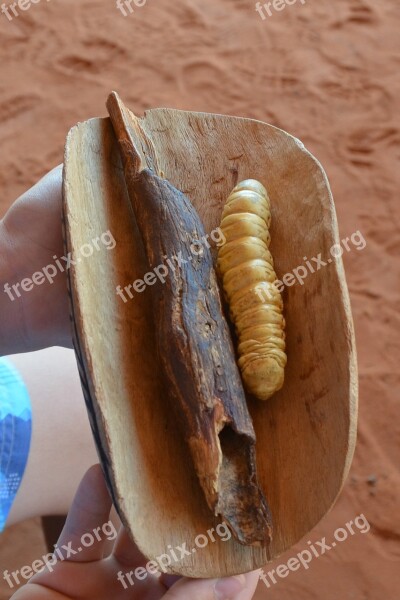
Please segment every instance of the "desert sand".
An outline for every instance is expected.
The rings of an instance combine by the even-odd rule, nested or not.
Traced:
[[[400,128],[398,118],[400,49],[396,43],[400,20],[400,6],[391,0],[308,0],[294,4],[261,19],[252,0],[151,0],[124,17],[114,3],[97,0],[42,1],[10,20],[0,12],[0,126],[1,148],[0,173],[0,214],[45,172],[62,161],[65,136],[71,126],[90,117],[106,115],[105,100],[111,89],[118,90],[129,107],[139,115],[147,108],[163,106],[252,117],[275,125],[298,137],[322,163],[330,179],[337,211],[341,239],[360,229],[367,243],[366,248],[343,253],[353,311],[358,351],[360,383],[360,404],[358,442],[350,475],[335,507],[306,539],[266,569],[271,570],[324,536],[329,543],[335,530],[362,512],[372,527],[368,533],[357,532],[318,559],[267,588],[261,581],[256,598],[311,600],[315,599],[394,600],[400,596],[400,500],[399,352],[400,298],[399,294],[400,214],[398,209]],[[44,547],[37,521],[12,528],[0,539],[0,570],[28,564],[43,553]],[[8,587],[0,582],[0,600],[10,597]]]

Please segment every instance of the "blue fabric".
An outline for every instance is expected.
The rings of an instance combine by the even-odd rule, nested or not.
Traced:
[[[15,367],[6,358],[0,358],[0,532],[4,529],[8,515],[21,483],[29,454],[32,426],[32,415],[29,395],[23,381]]]

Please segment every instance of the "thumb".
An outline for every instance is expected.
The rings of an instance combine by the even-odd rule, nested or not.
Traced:
[[[100,560],[103,556],[103,552],[106,542],[106,537],[104,533],[104,527],[111,524],[110,519],[111,501],[100,465],[96,464],[88,470],[80,484],[74,499],[64,527],[57,543],[58,553],[63,555],[64,561],[77,562],[89,562]]]
[[[199,580],[185,578],[181,579],[163,596],[163,600],[187,600],[188,597],[192,600],[250,600],[253,596],[256,589],[260,573],[256,571],[249,574],[219,579],[197,579]]]

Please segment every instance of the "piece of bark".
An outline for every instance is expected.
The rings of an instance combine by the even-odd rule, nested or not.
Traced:
[[[255,435],[236,362],[228,325],[223,315],[217,282],[210,251],[204,241],[205,232],[196,211],[186,196],[143,165],[127,124],[126,111],[116,94],[111,94],[107,104],[115,132],[120,146],[128,192],[143,241],[150,271],[164,264],[166,271],[164,285],[159,282],[152,288],[154,320],[159,358],[168,387],[170,398],[189,446],[195,469],[209,507],[229,524],[236,538],[243,544],[265,544],[271,540],[272,524],[269,508],[257,481],[255,449]]]

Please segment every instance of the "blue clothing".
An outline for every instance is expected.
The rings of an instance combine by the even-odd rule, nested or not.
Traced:
[[[26,466],[29,453],[32,428],[32,413],[29,395],[24,383],[16,368],[5,358],[0,358],[0,532],[4,529],[7,518],[21,483]]]

